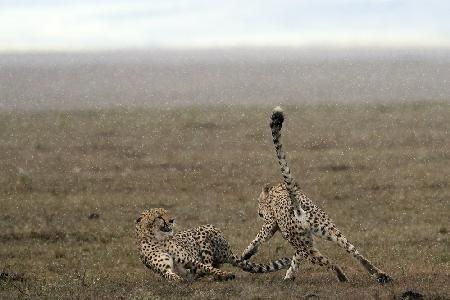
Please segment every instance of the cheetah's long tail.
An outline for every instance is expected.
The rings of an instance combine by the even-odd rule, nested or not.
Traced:
[[[290,169],[288,166],[285,153],[282,146],[282,143],[280,142],[282,125],[284,120],[284,114],[282,108],[278,106],[273,109],[271,119],[270,126],[272,133],[273,142],[275,146],[276,154],[281,168],[281,172],[283,176],[285,184],[291,200],[292,207],[296,210],[299,215],[303,214],[303,210],[301,208],[298,200],[295,195],[296,195],[298,191],[298,187],[296,182],[290,171]]]
[[[235,255],[231,255],[230,260],[230,264],[243,270],[244,271],[252,273],[265,273],[274,272],[279,270],[288,268],[291,264],[291,259],[286,257],[273,261],[268,264],[260,264],[251,262]]]

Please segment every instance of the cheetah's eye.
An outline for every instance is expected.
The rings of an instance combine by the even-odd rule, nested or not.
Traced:
[[[170,219],[168,222],[172,224],[174,223],[174,219]]]
[[[141,221],[142,217],[138,217],[140,218],[137,218],[135,222],[138,223]]]

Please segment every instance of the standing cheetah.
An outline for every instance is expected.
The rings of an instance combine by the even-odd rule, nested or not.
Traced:
[[[272,131],[273,142],[275,146],[276,152],[284,179],[284,183],[272,187],[265,185],[258,199],[258,215],[264,219],[264,225],[256,237],[245,250],[242,255],[244,259],[248,259],[257,252],[259,245],[271,238],[276,231],[280,230],[283,237],[293,246],[296,251],[293,257],[291,265],[286,274],[285,279],[294,279],[300,258],[307,258],[314,264],[319,264],[335,271],[340,282],[347,281],[347,278],[339,266],[332,263],[317,250],[314,245],[314,238],[318,237],[332,241],[354,256],[372,276],[376,278],[378,282],[382,284],[390,282],[392,278],[377,268],[363,256],[357,250],[344,236],[337,228],[330,218],[319,208],[301,191],[290,172],[280,140],[282,124],[284,120],[283,112],[280,107],[276,107],[272,114],[270,126]]]
[[[168,211],[162,208],[157,208],[142,212],[135,225],[141,260],[146,266],[166,278],[173,281],[181,281],[187,279],[195,279],[195,275],[201,275],[212,274],[218,280],[225,280],[234,279],[234,274],[217,269],[224,263],[228,263],[245,271],[253,273],[266,273],[288,268],[291,263],[290,258],[283,258],[267,265],[261,264],[255,264],[239,258],[232,253],[230,246],[220,231],[211,225],[205,225],[192,229],[173,234],[172,226],[174,222]]]

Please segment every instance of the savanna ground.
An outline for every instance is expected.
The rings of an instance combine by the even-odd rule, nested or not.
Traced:
[[[450,111],[448,103],[417,103],[409,104],[349,105],[305,105],[286,107],[287,117],[283,133],[288,158],[300,186],[325,210],[360,251],[396,280],[391,284],[380,286],[344,251],[326,242],[318,242],[322,252],[341,265],[351,280],[347,283],[338,283],[333,273],[304,261],[295,282],[283,282],[284,271],[266,275],[253,275],[225,266],[236,273],[237,278],[230,282],[214,282],[206,278],[194,283],[177,285],[166,282],[143,266],[138,259],[134,236],[134,220],[143,209],[154,207],[166,207],[176,216],[179,229],[210,223],[222,228],[238,255],[255,236],[261,226],[256,215],[256,198],[264,183],[281,181],[268,125],[271,106],[196,107],[164,109],[51,112],[5,112],[0,115],[0,298],[121,298],[140,299],[175,298],[222,299],[226,298],[397,299],[406,291],[418,292],[428,299],[450,299],[450,180]],[[252,260],[262,262],[294,253],[289,245],[277,233]]]

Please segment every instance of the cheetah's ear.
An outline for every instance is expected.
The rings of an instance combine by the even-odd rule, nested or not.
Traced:
[[[267,183],[263,186],[262,193],[263,191],[266,195],[268,193],[271,187],[272,186],[268,183]]]

